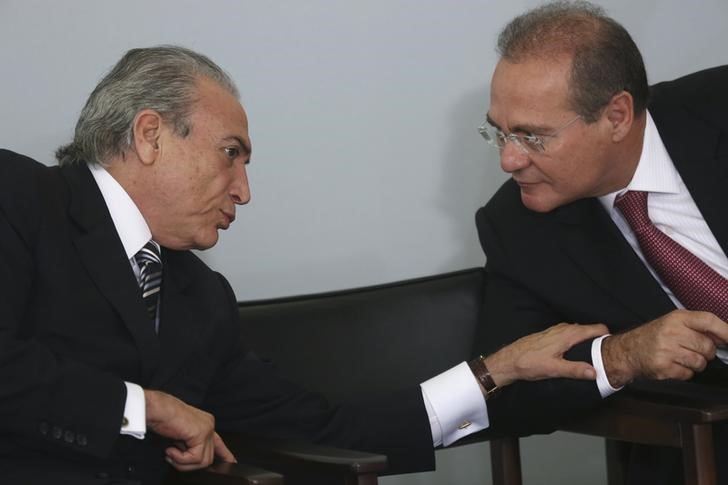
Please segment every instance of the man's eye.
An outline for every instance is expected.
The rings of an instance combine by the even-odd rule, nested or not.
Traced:
[[[529,145],[537,148],[541,146],[543,142],[542,137],[538,135],[530,134],[522,136],[523,141]]]
[[[225,147],[224,150],[226,154],[229,158],[233,159],[238,157],[240,152],[238,148],[234,147]]]

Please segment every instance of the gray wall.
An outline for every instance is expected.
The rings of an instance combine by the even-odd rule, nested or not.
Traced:
[[[176,42],[204,52],[224,66],[237,81],[250,117],[254,154],[249,173],[254,198],[216,248],[202,254],[209,264],[225,272],[241,300],[357,286],[482,265],[472,214],[504,180],[495,157],[475,131],[487,108],[489,77],[496,61],[492,46],[498,29],[510,18],[537,1],[314,0],[251,1],[129,0],[124,2],[78,1],[0,0],[0,145],[51,163],[53,150],[70,137],[79,110],[98,78],[130,47]],[[728,4],[725,0],[657,1],[601,0],[602,4],[632,32],[645,57],[651,82],[726,61]],[[604,483],[600,442],[561,436],[526,440],[524,449],[527,483]],[[390,483],[480,483],[487,474],[486,445],[440,454],[441,473],[386,480]],[[563,464],[576,457],[581,469],[567,473]]]

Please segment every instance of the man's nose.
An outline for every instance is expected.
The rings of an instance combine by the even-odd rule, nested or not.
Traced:
[[[231,186],[230,194],[235,204],[242,205],[247,204],[250,200],[250,192],[247,174],[247,165],[243,163],[240,170],[238,170]]]
[[[518,141],[510,140],[500,149],[500,164],[503,171],[510,173],[517,171],[526,167],[530,164],[530,160],[528,154],[524,153],[522,149],[517,145]]]

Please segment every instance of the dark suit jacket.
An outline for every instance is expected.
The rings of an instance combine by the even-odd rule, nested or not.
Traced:
[[[597,199],[583,199],[543,214],[530,211],[521,202],[518,186],[511,179],[475,215],[480,239],[487,258],[488,281],[484,307],[488,335],[480,335],[480,347],[489,350],[561,321],[583,323],[604,322],[613,334],[652,320],[674,309],[674,305],[625,240]],[[653,86],[649,109],[668,152],[703,216],[724,251],[728,255],[728,85],[728,67],[717,67]],[[505,390],[502,400],[538,402],[530,415],[496,420],[493,426],[519,428],[524,432],[549,430],[560,418],[601,402],[596,385],[591,382],[551,380],[535,383],[519,383]],[[590,361],[590,341],[572,350],[571,358]]]
[[[164,273],[160,328],[157,336],[142,301],[135,278],[98,187],[85,165],[51,169],[18,154],[0,149],[0,427],[0,481],[4,483],[106,483],[108,477],[119,476],[154,484],[166,471],[163,449],[170,444],[152,432],[142,441],[119,435],[126,392],[123,380],[166,392],[216,415],[218,429],[231,429],[387,453],[394,472],[435,468],[429,425],[418,386],[380,402],[333,406],[321,398],[277,377],[266,364],[254,358],[241,343],[236,299],[227,281],[188,251],[162,250]]]

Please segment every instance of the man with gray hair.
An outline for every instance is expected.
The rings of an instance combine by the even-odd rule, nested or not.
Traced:
[[[493,73],[487,119],[479,132],[499,151],[501,168],[512,176],[476,215],[479,236],[487,259],[488,284],[484,305],[485,348],[494,348],[559,321],[602,322],[615,332],[575,346],[569,357],[592,363],[598,372],[596,383],[570,381],[519,383],[504,391],[502,400],[542,402],[543,406],[519,423],[500,420],[493,427],[520,425],[525,433],[591,406],[638,378],[688,380],[708,366],[723,367],[728,315],[728,233],[726,177],[728,173],[728,67],[713,68],[648,88],[642,56],[627,31],[598,7],[586,2],[551,2],[511,20],[497,40],[500,59]],[[638,449],[633,463],[650,471],[630,477],[636,483],[668,483],[681,477],[680,471],[660,475],[654,471],[666,464],[679,466],[681,460],[662,451]],[[725,450],[725,430],[721,425],[716,431],[717,447]],[[725,460],[717,460],[721,483],[728,483]]]
[[[130,50],[92,92],[79,118],[72,143],[58,150],[59,167],[47,167],[10,151],[0,150],[0,377],[0,473],[3,483],[44,484],[160,483],[170,465],[181,471],[203,468],[214,460],[236,461],[215,430],[227,429],[381,452],[388,456],[392,472],[434,469],[433,446],[446,445],[515,411],[489,399],[496,386],[504,387],[516,380],[563,376],[591,380],[596,375],[590,364],[563,360],[563,353],[576,343],[606,332],[603,325],[580,326],[562,324],[523,339],[489,356],[465,363],[381,401],[335,405],[276,376],[269,365],[257,360],[241,343],[236,299],[227,281],[188,250],[211,248],[235,219],[236,206],[247,203],[250,197],[246,173],[251,151],[246,117],[231,79],[208,58],[178,46]]]

